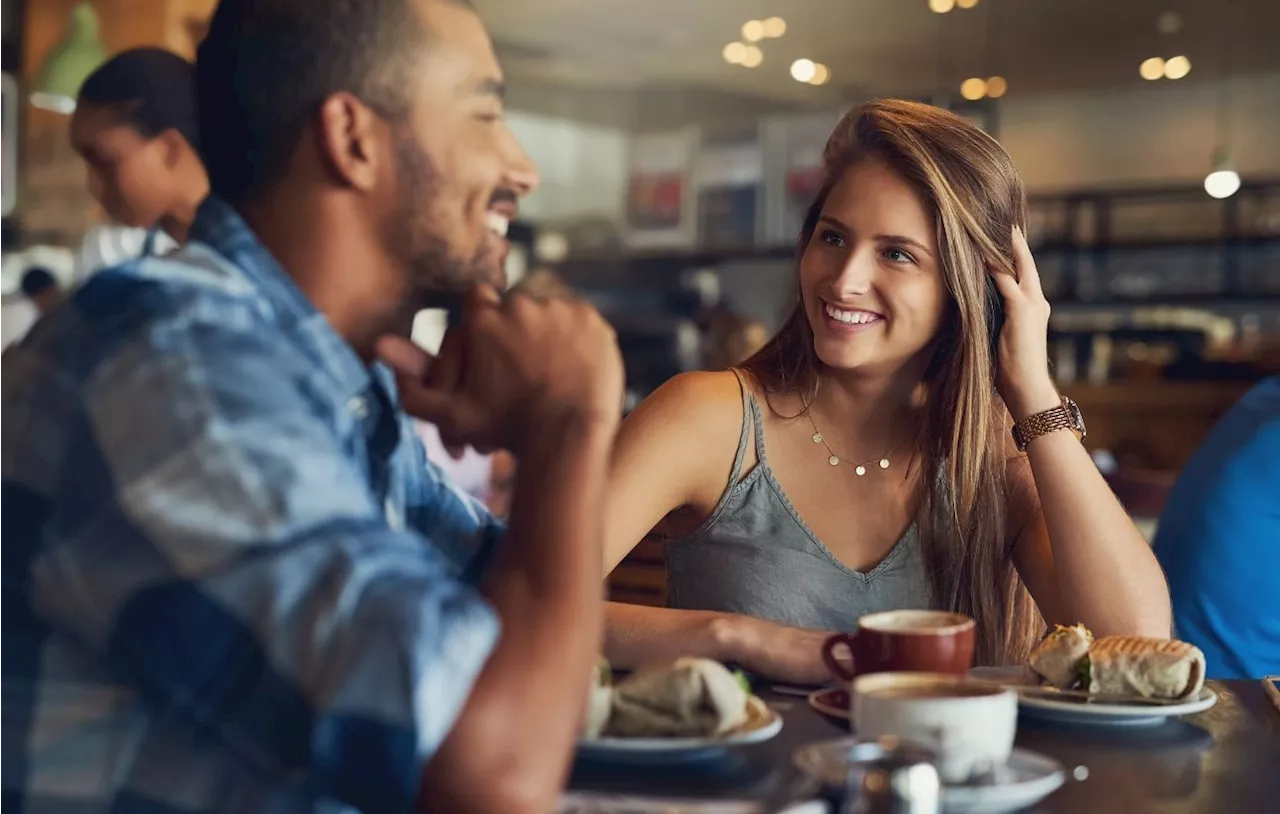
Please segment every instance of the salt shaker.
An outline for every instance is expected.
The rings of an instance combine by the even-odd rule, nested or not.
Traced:
[[[941,784],[931,751],[900,745],[890,739],[861,743],[854,746],[850,758],[853,769],[849,773],[845,814],[938,814],[941,810]]]

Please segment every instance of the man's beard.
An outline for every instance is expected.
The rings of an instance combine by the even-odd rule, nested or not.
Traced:
[[[392,249],[406,270],[409,302],[418,309],[447,303],[476,283],[488,283],[502,290],[507,282],[501,264],[486,252],[487,241],[483,242],[470,258],[461,258],[449,247],[447,239],[433,228],[433,214],[436,210],[440,188],[439,174],[430,158],[417,144],[407,126],[396,125],[392,134],[397,176],[397,201],[389,226]]]

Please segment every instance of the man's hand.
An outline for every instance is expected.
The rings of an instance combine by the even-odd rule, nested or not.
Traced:
[[[529,437],[554,425],[576,424],[615,426],[620,418],[624,372],[614,333],[606,321],[588,303],[570,299],[537,300],[514,293],[503,300],[491,286],[475,287],[466,297],[462,323],[449,329],[436,359],[402,337],[384,337],[378,344],[379,356],[396,371],[402,404],[408,413],[438,426],[443,443],[452,450],[468,444],[483,452],[506,448],[519,456]]]

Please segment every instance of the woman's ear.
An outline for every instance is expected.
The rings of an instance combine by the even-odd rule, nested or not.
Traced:
[[[172,127],[158,134],[157,138],[161,140],[163,147],[163,159],[166,167],[171,170],[177,167],[185,152],[192,149],[186,140],[179,131]]]

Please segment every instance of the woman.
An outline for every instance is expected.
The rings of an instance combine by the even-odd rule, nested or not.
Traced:
[[[163,252],[184,241],[198,206],[210,191],[207,176],[198,152],[199,143],[194,93],[194,66],[176,54],[157,48],[139,48],[120,53],[99,67],[82,85],[71,125],[71,144],[87,163],[89,192],[117,225],[92,230],[82,246],[81,273],[125,261],[141,253]]]
[[[683,374],[660,388],[624,422],[612,469],[606,568],[610,571],[655,524],[667,517],[669,609],[611,605],[605,653],[620,666],[687,652],[730,661],[775,678],[801,682],[826,680],[818,646],[831,630],[852,630],[861,614],[890,608],[933,607],[974,616],[979,664],[1019,661],[1048,622],[1083,622],[1099,634],[1169,635],[1169,592],[1150,549],[1097,472],[1047,371],[1046,338],[1049,312],[1025,238],[1026,196],[1007,153],[988,135],[949,112],[914,102],[887,100],[863,105],[839,123],[823,154],[828,175],[799,237],[798,305],[779,333],[737,372]],[[1013,421],[1030,441],[1023,456],[1010,436]]]

